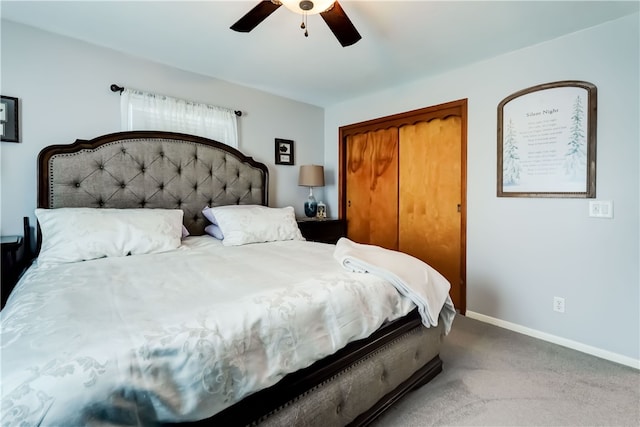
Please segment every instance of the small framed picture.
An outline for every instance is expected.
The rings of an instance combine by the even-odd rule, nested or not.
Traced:
[[[275,163],[282,165],[294,165],[294,141],[277,138],[275,140]]]
[[[322,220],[326,219],[326,206],[324,203],[320,202],[317,205],[317,218]]]
[[[19,113],[18,98],[2,96],[0,98],[0,140],[8,142],[20,142],[19,135]]]

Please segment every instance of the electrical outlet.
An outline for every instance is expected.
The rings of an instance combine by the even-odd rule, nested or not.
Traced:
[[[553,307],[554,311],[561,313],[565,313],[565,299],[561,297],[554,297],[553,303]]]

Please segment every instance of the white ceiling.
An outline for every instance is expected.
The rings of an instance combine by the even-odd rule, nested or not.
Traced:
[[[282,6],[249,33],[237,33],[228,28],[257,4],[259,0],[211,1],[21,1],[0,0],[0,13],[2,18],[72,37],[161,63],[323,107],[351,98],[435,74],[535,44],[637,12],[639,1],[339,1],[343,8],[362,36],[362,40],[349,47],[342,48],[319,15],[308,17],[309,38],[305,38],[299,26],[302,18]]]

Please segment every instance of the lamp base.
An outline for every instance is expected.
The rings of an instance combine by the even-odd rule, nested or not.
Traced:
[[[317,215],[317,204],[316,200],[312,194],[310,194],[307,200],[304,204],[304,211],[306,216],[311,218],[312,217],[316,217]]]

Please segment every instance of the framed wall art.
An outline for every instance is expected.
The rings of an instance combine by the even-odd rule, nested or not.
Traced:
[[[502,100],[498,107],[497,197],[539,197],[594,198],[596,194],[596,144],[597,90],[595,85],[582,81],[561,81],[534,86],[517,92]]]
[[[275,138],[275,163],[282,165],[294,165],[294,141],[290,140]]]
[[[20,142],[19,133],[19,102],[18,98],[4,96],[0,96],[0,140],[7,142]]]

